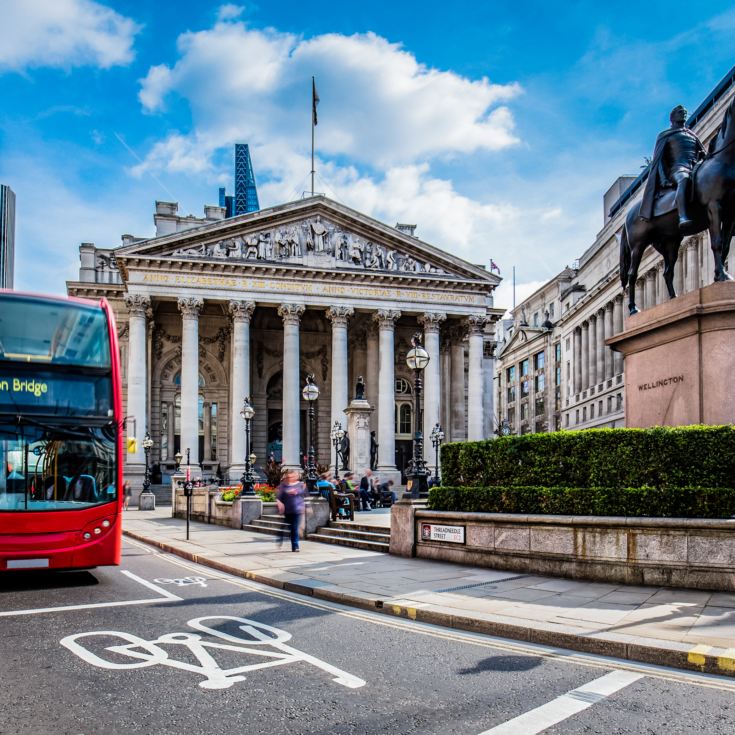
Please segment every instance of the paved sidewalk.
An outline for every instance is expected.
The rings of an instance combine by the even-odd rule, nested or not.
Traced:
[[[302,540],[300,553],[293,554],[287,541],[280,549],[270,536],[192,522],[189,543],[185,538],[185,521],[172,518],[170,508],[149,511],[127,510],[123,523],[125,534],[196,562],[252,580],[319,598],[439,625],[644,662],[735,676],[735,594],[653,587],[620,586],[508,572],[419,559],[408,559],[345,547]],[[364,525],[372,514],[361,512],[355,521]],[[387,517],[373,513],[376,525],[386,525]]]

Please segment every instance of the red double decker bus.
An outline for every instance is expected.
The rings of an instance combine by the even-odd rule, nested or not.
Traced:
[[[114,318],[108,303],[27,295],[0,290],[0,570],[87,568],[120,563],[121,545],[122,471],[122,412],[119,358]]]

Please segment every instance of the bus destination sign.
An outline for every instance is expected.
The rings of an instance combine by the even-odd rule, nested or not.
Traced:
[[[49,371],[40,371],[34,375],[20,374],[0,374],[0,414],[36,414],[66,416],[108,416],[111,408],[111,380],[109,376],[67,375],[55,374]]]

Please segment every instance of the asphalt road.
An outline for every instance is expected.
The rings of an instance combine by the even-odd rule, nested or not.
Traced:
[[[573,733],[735,733],[735,680],[649,667],[443,629],[329,604],[222,575],[126,540],[123,566],[85,572],[0,579],[0,735],[95,735],[99,733],[176,734],[238,733],[388,734]]]

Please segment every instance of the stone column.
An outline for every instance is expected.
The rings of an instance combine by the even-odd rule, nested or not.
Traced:
[[[366,340],[367,348],[366,391],[366,398],[373,409],[373,412],[370,418],[371,426],[371,430],[376,430],[376,441],[377,439],[377,430],[379,425],[379,344],[378,329],[376,323],[370,323],[367,328]]]
[[[167,409],[167,425],[168,447],[168,455],[167,460],[172,461],[176,453],[175,446],[175,407],[173,402],[169,402]]]
[[[684,274],[686,267],[685,258],[686,260],[686,247],[680,247],[677,261],[674,272],[674,287],[677,295],[681,295],[685,292],[684,279]]]
[[[619,295],[615,297],[613,311],[613,324],[614,334],[618,334],[623,331],[624,326],[623,321],[623,295]],[[614,354],[614,374],[617,375],[623,373],[623,357],[622,353],[616,351]]]
[[[190,465],[195,468],[199,463],[198,403],[199,391],[199,341],[198,322],[199,314],[203,306],[203,299],[199,297],[183,297],[178,299],[178,307],[182,314],[182,338],[181,391],[181,452],[186,462],[186,449],[190,448]]]
[[[445,329],[441,339],[441,397],[442,401],[441,410],[441,423],[445,433],[446,441],[451,440],[451,338]]]
[[[451,350],[451,396],[450,401],[451,431],[451,441],[459,441],[466,439],[465,408],[465,348],[463,343],[465,332],[464,327],[453,327]]]
[[[146,350],[147,336],[146,319],[150,312],[151,304],[149,296],[140,294],[127,294],[124,299],[129,312],[129,322],[126,414],[127,418],[127,436],[137,438],[137,451],[133,454],[126,454],[127,473],[140,476],[141,483],[145,464],[145,457],[142,443],[148,428],[147,403]]]
[[[336,420],[345,428],[345,410],[349,404],[348,389],[348,320],[354,313],[354,309],[349,306],[335,306],[327,309],[326,316],[332,322],[331,389],[331,398],[330,431]]]
[[[605,314],[604,309],[600,309],[596,314],[596,334],[597,338],[596,347],[596,357],[597,361],[596,370],[596,377],[597,383],[604,383],[605,379],[605,354],[606,350],[605,341],[606,335],[604,319]]]
[[[379,327],[379,392],[378,396],[379,414],[378,439],[379,444],[378,455],[378,473],[383,481],[393,479],[396,484],[400,484],[400,475],[395,464],[395,428],[394,424],[395,402],[395,376],[394,333],[395,323],[401,316],[401,311],[385,309],[377,312],[373,317]]]
[[[283,403],[282,416],[283,434],[282,443],[283,449],[282,466],[296,468],[301,467],[300,456],[300,403],[301,397],[300,374],[300,340],[299,329],[300,319],[306,308],[303,304],[282,304],[278,309],[278,314],[282,317],[284,326],[283,373]]]
[[[581,348],[581,390],[584,391],[589,387],[589,322],[585,321],[582,325]]]
[[[424,417],[423,424],[424,446],[431,446],[429,437],[435,425],[440,422],[441,390],[440,334],[440,324],[446,320],[446,313],[428,312],[418,317],[418,322],[424,326],[424,345],[429,355],[429,362],[424,372]]]
[[[481,440],[483,436],[483,374],[482,370],[483,350],[483,333],[487,320],[485,316],[469,316],[466,322],[468,327],[469,343],[468,405],[468,440],[473,441]]]
[[[686,280],[686,291],[690,292],[698,289],[700,280],[699,269],[699,255],[697,238],[691,238],[687,245],[686,252],[687,275]]]
[[[608,302],[605,307],[604,312],[604,328],[606,337],[610,337],[614,334],[613,323],[613,302]],[[613,362],[615,353],[608,347],[604,346],[605,356],[605,379],[608,380],[612,378],[614,374]]]
[[[231,351],[232,359],[230,386],[229,473],[230,482],[238,482],[245,469],[246,440],[244,421],[240,414],[245,398],[250,398],[252,404],[250,380],[250,323],[256,304],[252,301],[231,300],[227,306],[232,318]]]
[[[663,262],[658,265],[656,276],[656,295],[657,299],[656,303],[658,304],[662,303],[668,299],[668,291],[664,276],[664,271],[665,267]]]
[[[644,277],[645,307],[650,308],[656,304],[656,269],[654,268],[646,273]]]
[[[582,387],[582,332],[581,327],[574,328],[573,337],[573,355],[574,391],[575,395],[581,393]]]
[[[203,433],[204,437],[203,446],[203,461],[211,461],[211,403],[205,402],[203,405]]]
[[[597,320],[594,314],[589,318],[589,332],[588,351],[589,364],[588,368],[589,382],[589,387],[592,388],[597,384]]]

